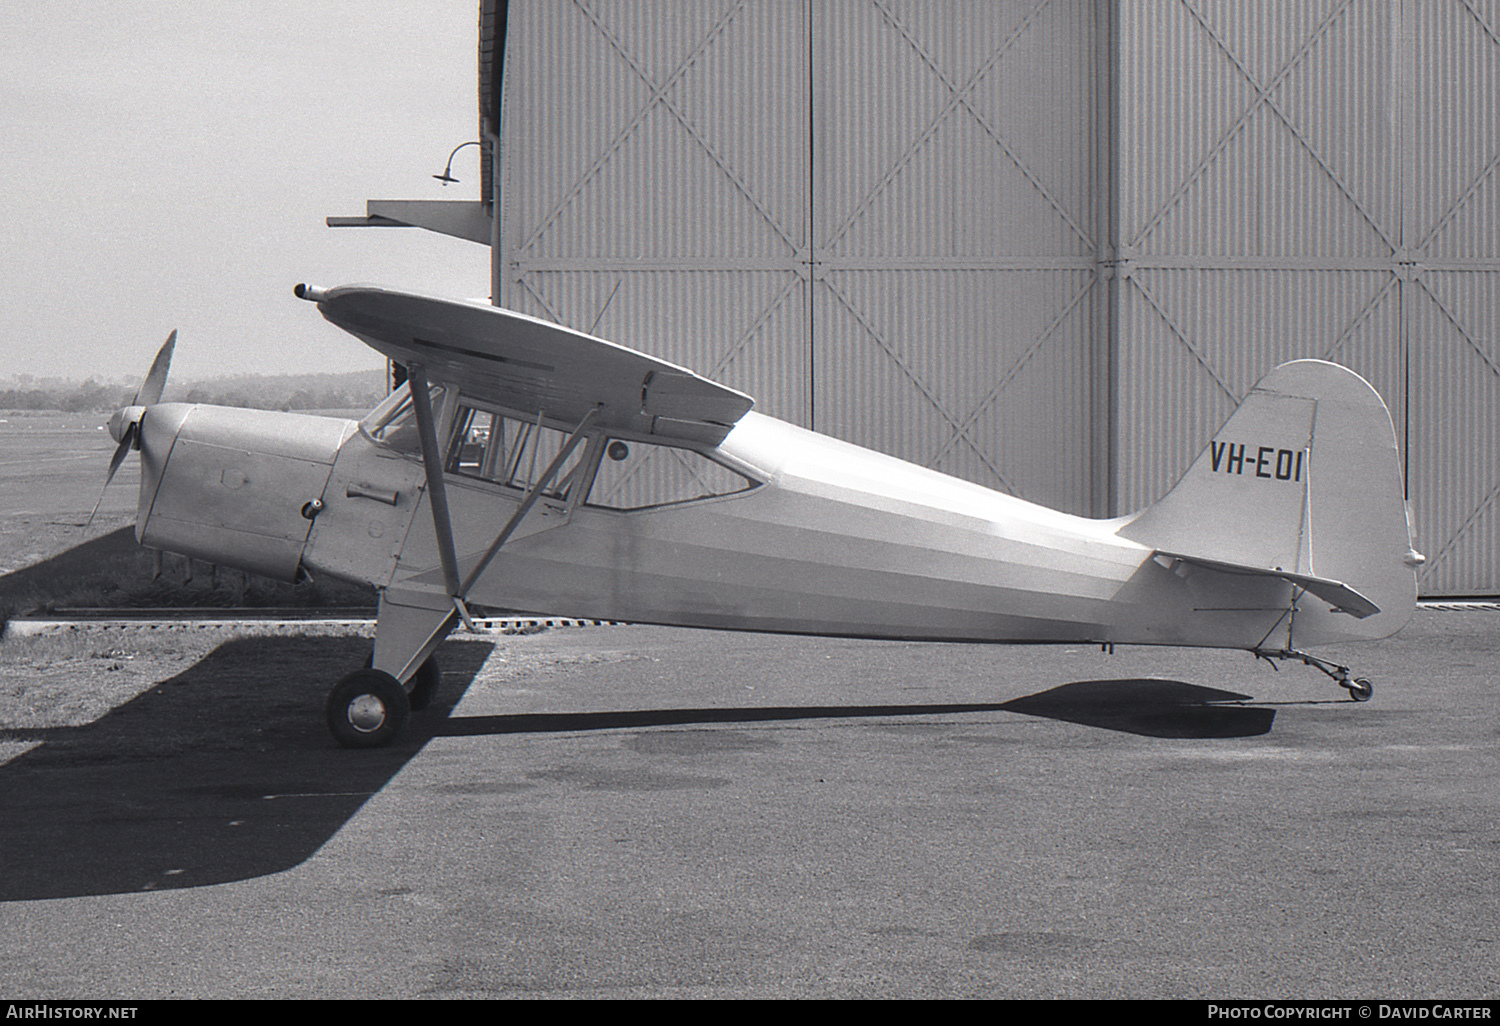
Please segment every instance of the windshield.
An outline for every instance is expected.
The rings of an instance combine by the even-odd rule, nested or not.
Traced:
[[[408,383],[403,383],[371,411],[360,423],[360,429],[375,442],[383,447],[404,453],[419,453],[421,449],[414,409]],[[435,384],[430,390],[432,405],[435,411],[441,409],[444,387]]]

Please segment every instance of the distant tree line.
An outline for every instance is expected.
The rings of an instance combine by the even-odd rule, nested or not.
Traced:
[[[297,388],[288,396],[283,392],[256,391],[251,387],[241,384],[224,390],[219,390],[211,386],[194,386],[181,398],[184,402],[236,407],[288,411],[330,409],[369,408],[385,394],[378,389],[316,388]]]
[[[191,385],[184,394],[170,385],[164,400],[283,411],[368,408],[384,396],[383,375],[378,373],[310,375],[303,378],[249,376]],[[0,411],[52,411],[72,413],[108,413],[127,405],[135,394],[135,385],[102,384],[91,378],[82,383],[48,380],[39,382],[23,376],[10,382],[0,382]]]
[[[0,409],[32,411],[91,412],[111,411],[129,403],[134,393],[129,387],[101,385],[91,379],[80,385],[71,383],[65,386],[17,388],[13,387],[0,390]]]

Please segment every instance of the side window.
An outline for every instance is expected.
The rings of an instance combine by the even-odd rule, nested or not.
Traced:
[[[757,486],[755,482],[695,451],[620,439],[610,439],[606,445],[586,501],[590,505],[624,510],[679,503],[745,491]]]
[[[414,407],[408,385],[404,384],[388,396],[360,422],[361,429],[375,442],[385,448],[404,453],[420,455],[421,447]],[[444,393],[443,386],[433,386],[430,391],[431,401],[435,417],[442,408]]]
[[[463,404],[457,410],[450,434],[445,467],[448,473],[526,490],[545,473],[546,469],[564,446],[568,437],[567,432]],[[565,499],[580,477],[587,446],[581,442],[570,454],[555,479],[542,494]]]

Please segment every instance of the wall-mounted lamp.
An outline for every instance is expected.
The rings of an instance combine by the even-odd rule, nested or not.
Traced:
[[[451,175],[451,167],[453,159],[457,152],[466,146],[473,145],[481,145],[480,141],[476,140],[463,143],[458,146],[451,152],[444,170],[441,174],[432,175],[432,177],[442,182],[445,188],[450,181],[455,183],[459,181]]]

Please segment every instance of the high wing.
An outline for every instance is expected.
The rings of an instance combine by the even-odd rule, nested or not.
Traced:
[[[357,285],[320,289],[298,285],[297,296],[316,302],[324,317],[396,362],[422,365],[429,380],[461,383],[468,394],[520,413],[576,423],[594,409],[593,423],[609,430],[717,445],[753,405],[753,398],[699,376],[686,369],[578,331],[484,303],[435,298],[373,286]]]

